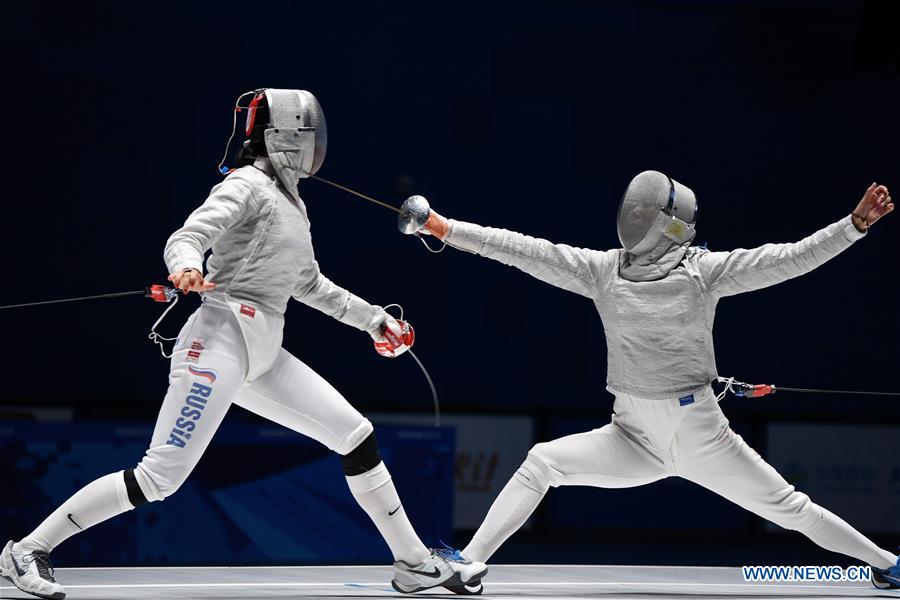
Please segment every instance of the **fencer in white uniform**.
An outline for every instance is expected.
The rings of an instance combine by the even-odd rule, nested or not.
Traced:
[[[768,245],[719,253],[692,246],[697,203],[692,190],[660,173],[648,170],[633,179],[620,204],[618,229],[623,248],[604,251],[576,248],[513,232],[445,219],[433,211],[424,229],[452,246],[511,265],[543,281],[592,299],[603,321],[608,349],[607,389],[615,396],[612,423],[598,429],[534,445],[519,469],[500,494],[462,555],[471,560],[485,561],[525,522],[551,486],[576,485],[616,488],[635,487],[675,475],[690,480],[787,529],[798,530],[824,548],[862,560],[878,569],[875,584],[895,582],[900,572],[896,555],[880,548],[842,520],[793,487],[730,428],[710,384],[717,377],[712,334],[716,305],[721,298],[770,286],[811,271],[864,237],[867,227],[894,208],[886,187],[872,184],[853,213],[796,243]],[[467,591],[478,594],[479,585]]]
[[[393,586],[404,594],[442,585],[453,586],[478,580],[486,571],[484,564],[462,560],[458,555],[426,549],[412,528],[378,450],[372,424],[323,378],[281,346],[284,312],[290,297],[370,334],[377,342],[386,343],[385,326],[400,336],[399,324],[379,306],[374,306],[331,282],[321,273],[314,256],[306,208],[297,191],[297,181],[316,172],[324,157],[326,138],[324,117],[316,99],[306,91],[265,89],[254,93],[241,167],[230,173],[169,239],[164,251],[171,281],[183,291],[202,291],[203,303],[180,330],[172,356],[168,387],[147,453],[135,468],[103,476],[76,493],[23,540],[8,543],[0,556],[0,573],[28,593],[57,600],[65,597],[65,590],[53,579],[48,553],[69,537],[107,519],[150,501],[162,501],[185,483],[233,403],[320,442],[340,455],[349,489],[381,533],[395,558]],[[204,254],[212,248],[205,279],[202,274]]]

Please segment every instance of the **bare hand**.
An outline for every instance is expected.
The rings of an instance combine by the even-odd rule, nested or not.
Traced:
[[[435,236],[443,242],[449,233],[450,226],[447,219],[437,213],[432,209],[430,212],[429,217],[423,228],[425,232]]]
[[[888,188],[883,185],[878,185],[873,182],[867,189],[864,195],[852,214],[853,223],[860,231],[864,231],[885,215],[893,211],[894,207]]]
[[[184,271],[173,273],[168,276],[168,280],[173,283],[174,287],[181,290],[185,294],[192,291],[201,292],[205,292],[215,288],[216,284],[210,282],[206,282],[201,272],[195,269],[186,269]]]

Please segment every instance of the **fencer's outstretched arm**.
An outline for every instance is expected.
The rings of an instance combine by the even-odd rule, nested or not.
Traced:
[[[563,244],[555,244],[546,240],[503,229],[484,227],[467,222],[443,219],[438,232],[440,237],[451,246],[487,257],[517,268],[547,283],[587,297],[594,297],[599,289],[599,284],[611,268],[616,268],[616,258],[613,253],[573,247]]]
[[[379,330],[388,316],[382,307],[371,304],[334,283],[321,273],[317,261],[313,260],[305,268],[305,277],[292,294],[294,299],[328,315],[343,323],[364,331],[371,332]]]
[[[795,243],[777,244],[767,244],[754,249],[739,249],[729,252],[710,252],[700,255],[698,262],[702,277],[712,292],[722,297],[767,287],[807,273],[836,256],[865,235],[869,225],[894,209],[887,188],[873,184],[868,189],[857,207],[852,214]]]

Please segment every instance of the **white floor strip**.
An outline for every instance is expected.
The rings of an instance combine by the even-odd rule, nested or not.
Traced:
[[[785,584],[744,584],[685,582],[597,582],[585,581],[563,582],[555,581],[549,582],[510,582],[491,582],[493,588],[501,588],[505,586],[518,587],[547,587],[570,586],[611,587],[641,586],[654,588],[663,586],[731,588],[738,590],[764,588],[769,591],[779,589],[794,590],[798,588],[809,589],[835,589],[835,585]],[[383,582],[350,582],[346,583],[324,582],[238,582],[232,583],[122,584],[66,585],[66,589],[105,589],[128,588],[241,588],[264,587],[334,587],[357,586],[384,586],[388,583]],[[0,590],[12,590],[17,588],[9,586],[0,586]],[[861,581],[859,587],[865,587]]]
[[[183,567],[179,566],[144,566],[122,567],[62,567],[54,570],[59,571],[72,571],[87,570],[91,571],[106,570],[202,570],[229,569],[253,570],[272,569],[315,569],[380,568],[389,569],[391,565],[311,565],[293,566],[277,565],[275,566],[187,566]]]

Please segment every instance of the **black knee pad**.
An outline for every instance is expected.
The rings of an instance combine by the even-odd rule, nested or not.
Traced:
[[[382,461],[374,432],[369,434],[359,445],[347,454],[341,457],[342,465],[345,475],[350,476],[359,475],[372,469]]]
[[[140,487],[137,481],[133,470],[125,470],[123,474],[129,502],[136,508],[149,502]]]

